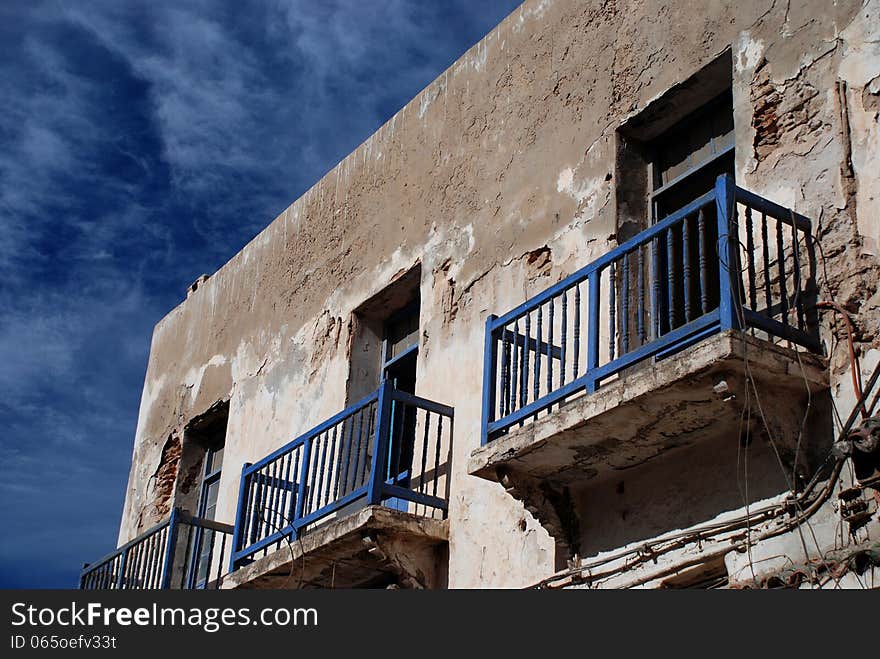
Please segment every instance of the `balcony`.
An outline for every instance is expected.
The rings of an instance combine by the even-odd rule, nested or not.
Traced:
[[[192,516],[182,510],[174,509],[168,519],[146,531],[94,564],[87,564],[81,572],[80,590],[161,589],[196,589],[219,588],[231,546],[232,526]]]
[[[487,318],[484,360],[482,446],[471,454],[468,472],[504,484],[510,494],[522,500],[560,542],[581,550],[606,548],[601,543],[584,547],[584,515],[570,495],[607,496],[609,482],[626,474],[656,471],[656,458],[674,449],[695,465],[723,445],[732,446],[762,432],[777,432],[782,458],[802,459],[795,446],[804,413],[822,404],[819,394],[828,388],[816,317],[816,258],[809,219],[736,186],[729,176],[721,176],[709,192],[503,316]],[[758,409],[760,392],[774,391],[773,404]],[[688,520],[670,519],[669,524],[684,524]],[[620,542],[634,539],[623,532]]]
[[[453,426],[453,409],[393,388],[387,379],[378,390],[254,464],[243,465],[228,586],[249,588],[382,586],[397,583],[419,587],[433,587],[442,582],[444,569],[438,557],[445,551],[449,463]]]

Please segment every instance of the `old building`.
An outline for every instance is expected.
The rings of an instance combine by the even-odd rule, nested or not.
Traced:
[[[880,1],[772,3],[528,0],[275,220],[219,271],[192,284],[185,300],[155,326],[117,552],[84,571],[84,587],[674,587],[749,586],[854,587],[878,585],[878,439],[868,417],[879,414],[880,270]]]

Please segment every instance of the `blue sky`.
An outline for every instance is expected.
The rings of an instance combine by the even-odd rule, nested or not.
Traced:
[[[23,0],[0,3],[0,387],[0,438],[4,458],[0,464],[0,587],[75,587],[81,563],[99,558],[115,546],[153,324],[182,299],[188,286],[199,274],[214,272],[251,238],[519,4],[516,0],[279,0],[223,2]]]

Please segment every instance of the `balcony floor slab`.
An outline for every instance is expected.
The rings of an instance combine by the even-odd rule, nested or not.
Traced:
[[[327,522],[309,531],[290,543],[282,542],[279,548],[224,577],[222,588],[256,589],[385,587],[391,584],[404,587],[431,588],[444,585],[445,574],[437,555],[445,551],[448,539],[448,524],[446,520],[433,519],[380,506],[367,506],[347,516]]]
[[[583,394],[559,406],[473,451],[468,461],[469,474],[500,482],[506,473],[513,473],[560,487],[581,484],[603,474],[641,465],[671,448],[692,445],[707,437],[735,433],[742,423],[747,375],[752,375],[769,425],[784,434],[801,426],[809,388],[812,395],[828,389],[827,360],[816,355],[795,350],[739,331],[724,331],[656,363],[639,365],[589,395]],[[752,395],[752,425],[754,429],[759,413]]]

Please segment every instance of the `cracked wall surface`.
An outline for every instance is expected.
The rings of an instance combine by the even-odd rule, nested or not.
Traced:
[[[467,457],[480,441],[483,332],[486,314],[505,312],[615,246],[617,237],[617,127],[730,48],[732,54],[737,183],[815,220],[827,263],[822,294],[834,297],[854,315],[859,355],[879,354],[880,206],[878,113],[880,108],[880,2],[711,2],[697,10],[686,2],[528,0],[317,183],[156,325],[144,387],[119,538],[122,543],[157,521],[172,503],[164,483],[177,468],[167,442],[218,401],[229,400],[229,419],[217,519],[232,522],[242,462],[253,462],[346,407],[353,311],[403,273],[420,264],[421,333],[417,394],[456,408],[449,517],[449,586],[517,587],[532,583],[555,571],[555,542],[534,516],[500,486],[466,474]],[[823,312],[825,338],[832,356],[832,388],[842,408],[853,398],[841,326]]]

